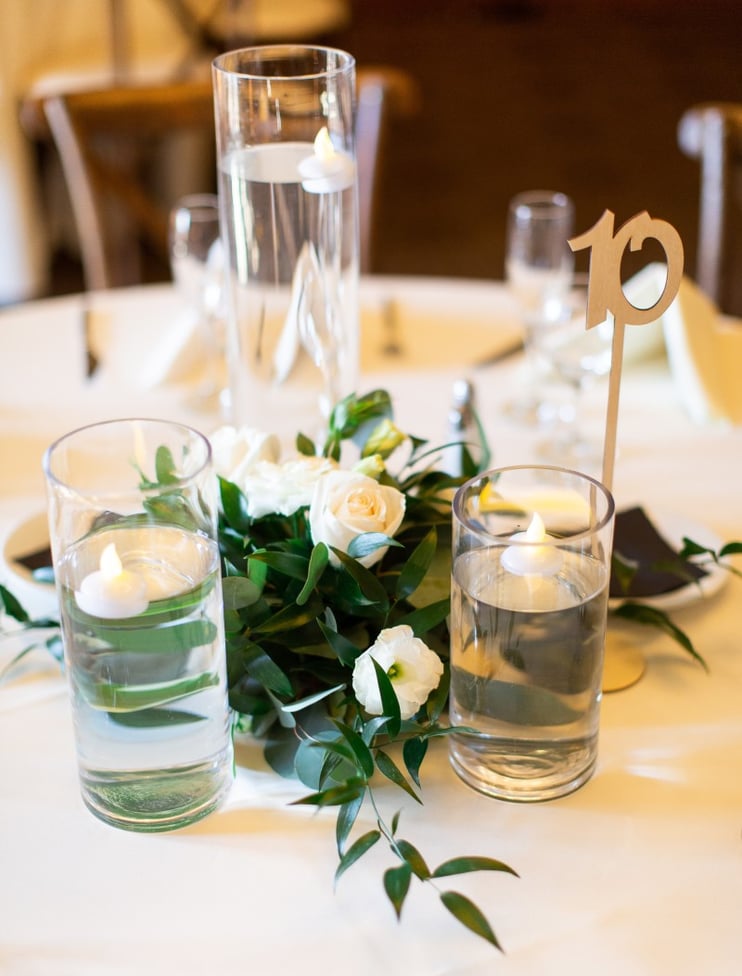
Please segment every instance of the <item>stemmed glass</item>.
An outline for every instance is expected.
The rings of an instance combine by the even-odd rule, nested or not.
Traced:
[[[173,278],[183,300],[196,317],[196,334],[204,351],[204,373],[198,396],[206,401],[215,401],[226,411],[226,372],[224,346],[223,280],[224,266],[220,232],[218,198],[216,194],[203,193],[184,196],[177,201],[171,210],[169,229],[170,257]]]
[[[543,459],[591,474],[598,473],[602,454],[602,444],[590,438],[583,432],[581,423],[585,393],[602,377],[606,376],[611,370],[613,325],[610,319],[590,329],[586,329],[587,287],[587,275],[575,276],[572,288],[560,319],[542,334],[541,350],[551,369],[550,381],[564,384],[568,394],[568,401],[559,403],[552,412],[556,423],[536,449]]]
[[[530,374],[530,389],[526,395],[508,405],[506,411],[512,419],[530,426],[538,426],[549,411],[538,390],[549,368],[548,358],[543,351],[543,338],[553,325],[562,317],[566,298],[570,288],[574,261],[568,242],[574,224],[574,204],[567,195],[560,192],[533,190],[518,194],[509,202],[506,259],[506,278],[510,289],[520,307],[524,330],[524,343]]]

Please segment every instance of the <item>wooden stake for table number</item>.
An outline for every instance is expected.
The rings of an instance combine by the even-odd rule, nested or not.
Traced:
[[[616,435],[625,325],[643,325],[655,321],[670,305],[677,295],[683,272],[684,256],[681,238],[673,226],[665,221],[651,218],[645,210],[624,223],[614,235],[614,213],[607,210],[591,229],[568,242],[572,252],[590,248],[586,329],[590,329],[604,322],[610,314],[614,323],[603,460],[602,482],[608,490],[612,490],[616,448]],[[621,279],[621,261],[627,243],[632,251],[640,250],[648,239],[657,240],[665,252],[667,272],[664,290],[654,305],[648,308],[637,308],[626,298]]]
[[[682,240],[674,227],[665,221],[651,218],[645,210],[623,224],[614,236],[614,214],[607,209],[596,224],[588,231],[568,242],[573,251],[590,248],[586,329],[598,326],[611,316],[613,320],[613,337],[603,457],[602,483],[611,492],[615,463],[617,426],[625,325],[646,325],[656,320],[670,305],[677,295],[682,278],[684,259]],[[648,308],[637,308],[626,298],[621,279],[621,262],[626,245],[637,252],[649,238],[657,240],[665,253],[667,270],[665,286],[656,303]],[[640,679],[647,663],[641,650],[634,646],[617,643],[609,632],[605,650],[602,686],[605,692],[625,689]]]

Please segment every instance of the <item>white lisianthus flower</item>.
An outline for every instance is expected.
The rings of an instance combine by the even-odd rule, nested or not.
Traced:
[[[321,477],[316,484],[309,512],[309,527],[314,544],[321,542],[347,553],[351,542],[357,535],[370,532],[384,534],[392,538],[402,522],[405,511],[405,495],[392,486],[379,485],[374,479],[358,472],[338,469]],[[365,567],[369,567],[381,559],[388,548],[382,546],[357,561]],[[330,563],[337,567],[340,562],[332,551],[330,555]]]
[[[411,718],[427,700],[430,694],[439,684],[443,671],[443,665],[439,657],[420,639],[414,636],[413,629],[406,625],[399,625],[381,631],[374,644],[358,657],[353,668],[352,684],[357,700],[370,715],[382,715],[383,709],[377,678],[372,659],[378,663],[390,679],[399,703],[402,720]]]
[[[214,469],[219,476],[240,486],[246,473],[260,461],[278,462],[280,454],[280,443],[278,437],[253,428],[224,426],[217,429],[209,439],[211,444]]]
[[[312,501],[317,481],[338,467],[332,459],[316,456],[299,456],[293,459],[279,463],[260,461],[246,473],[239,484],[247,499],[248,514],[253,518],[259,518],[269,514],[291,515],[300,508],[309,506]]]

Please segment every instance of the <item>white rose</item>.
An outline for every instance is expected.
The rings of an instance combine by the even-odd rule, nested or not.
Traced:
[[[376,660],[389,677],[398,700],[402,719],[410,719],[427,700],[430,694],[438,685],[443,672],[443,665],[439,657],[406,625],[399,625],[381,631],[375,643],[357,658],[353,670],[352,683],[356,698],[370,715],[384,714],[376,674],[372,661]]]
[[[260,461],[276,462],[280,455],[280,443],[277,437],[252,428],[245,427],[238,429],[231,426],[223,426],[215,431],[210,438],[214,469],[218,475],[240,486],[246,473]]]
[[[327,458],[315,456],[301,456],[278,464],[261,460],[246,473],[239,484],[247,499],[248,514],[254,519],[273,513],[289,516],[300,508],[309,506],[313,498],[316,483],[322,476],[336,468],[335,462]]]
[[[346,553],[354,537],[363,533],[382,533],[392,538],[401,524],[405,510],[405,495],[395,488],[378,484],[375,480],[361,473],[338,469],[323,476],[316,484],[309,512],[309,522],[312,539],[315,544],[322,542]],[[369,567],[382,558],[388,547],[381,547],[358,560],[361,565]],[[340,561],[330,552],[330,561],[336,567]]]

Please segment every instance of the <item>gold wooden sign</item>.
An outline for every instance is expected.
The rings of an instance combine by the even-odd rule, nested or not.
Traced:
[[[615,463],[617,422],[625,326],[649,324],[665,312],[677,295],[683,274],[684,256],[682,241],[674,227],[666,221],[652,218],[645,210],[624,223],[614,235],[614,213],[607,209],[591,229],[568,242],[572,251],[590,249],[586,329],[594,327],[611,317],[613,321],[613,341],[603,458],[602,482],[611,491]],[[631,304],[624,292],[621,277],[621,262],[627,244],[631,251],[638,251],[649,238],[658,241],[665,254],[667,269],[665,286],[656,303],[648,308],[639,308]]]

